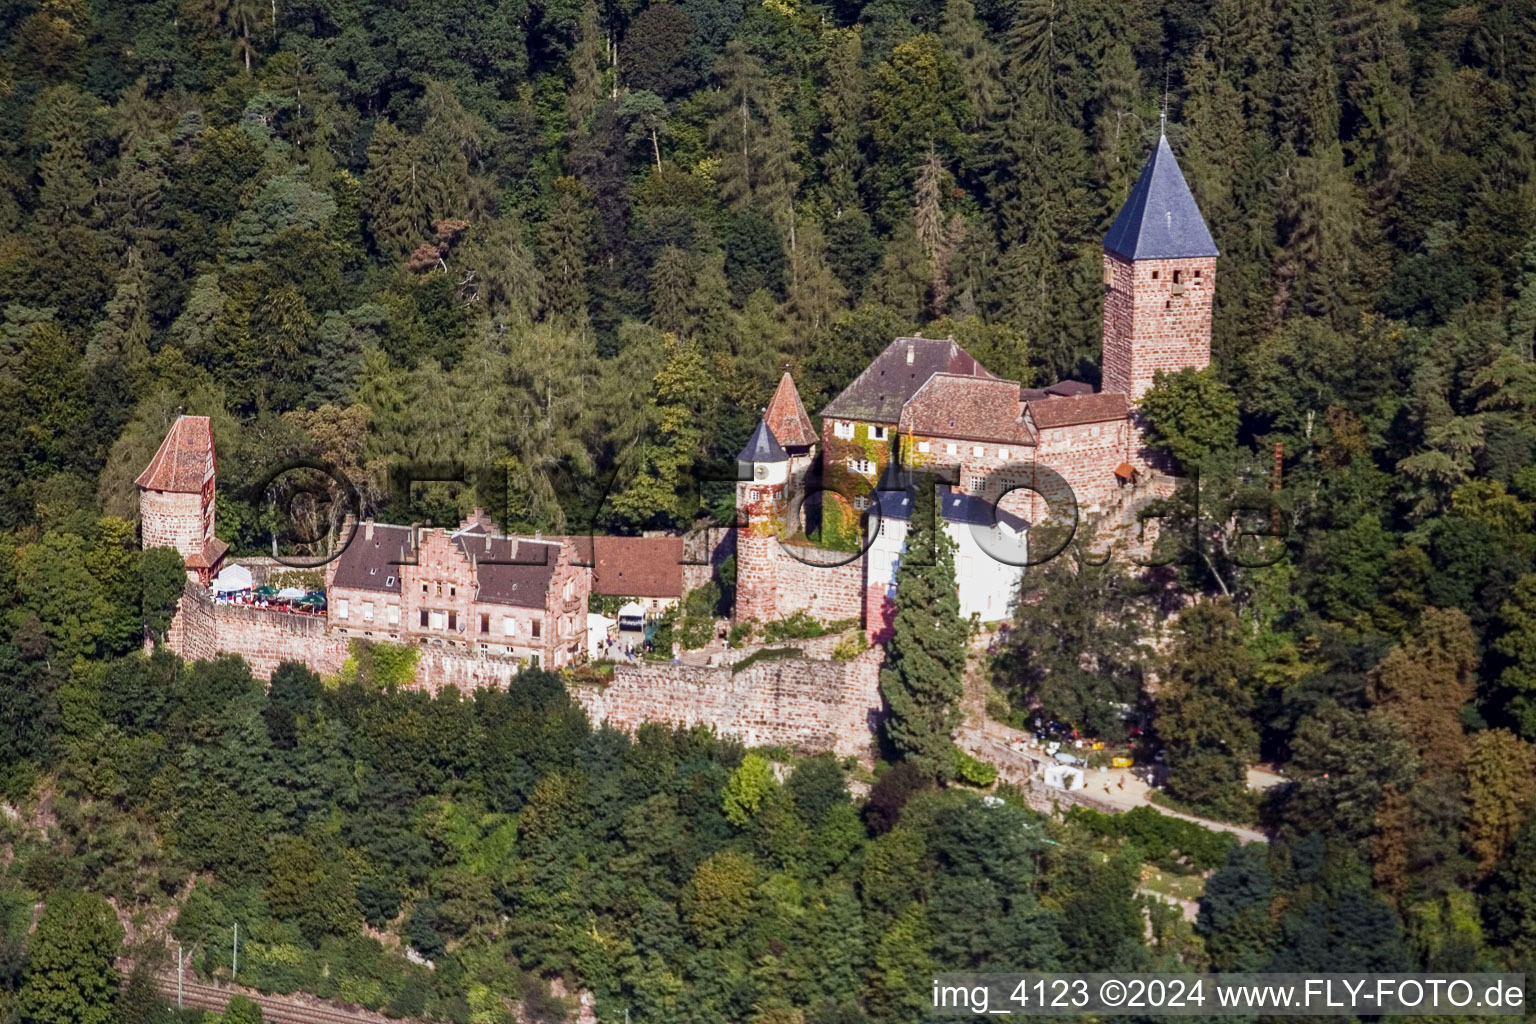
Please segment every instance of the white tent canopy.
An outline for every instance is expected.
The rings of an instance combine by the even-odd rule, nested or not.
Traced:
[[[644,618],[644,609],[638,602],[628,602],[618,610],[618,618],[621,629],[636,629],[643,628]]]
[[[307,592],[301,588],[293,587],[285,587],[278,591],[277,597],[285,599],[292,599],[304,597]]]
[[[594,659],[601,657],[609,628],[616,624],[618,620],[593,612],[589,612],[586,617],[587,633],[587,640],[590,657]]]
[[[230,593],[248,590],[252,588],[253,579],[249,569],[236,563],[225,567],[213,581],[212,588],[215,593]]]

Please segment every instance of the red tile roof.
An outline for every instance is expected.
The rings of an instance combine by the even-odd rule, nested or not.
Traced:
[[[186,567],[196,569],[212,569],[218,565],[228,550],[228,543],[216,538],[207,540],[202,551],[189,554],[184,560]]]
[[[182,493],[199,493],[216,468],[210,418],[202,416],[181,416],[174,423],[151,462],[135,482],[142,489]]]
[[[943,373],[933,375],[908,401],[902,410],[899,431],[917,435],[1023,444],[1034,442],[1021,414],[1020,389],[1015,381]]]
[[[1028,402],[1028,413],[1037,428],[1046,429],[1082,424],[1123,420],[1128,413],[1125,395],[1106,393],[1097,393],[1071,397],[1055,396]]]
[[[592,593],[606,596],[680,598],[684,592],[683,578],[684,540],[680,537],[645,537],[577,536],[571,538],[576,547],[578,564],[592,565]],[[592,554],[595,543],[596,557]]]
[[[790,373],[785,371],[769,404],[764,417],[771,431],[780,444],[787,447],[800,447],[814,445],[818,439]]]

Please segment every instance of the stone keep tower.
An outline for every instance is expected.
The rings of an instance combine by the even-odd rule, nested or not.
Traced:
[[[1103,392],[1125,394],[1133,407],[1151,386],[1156,372],[1209,366],[1217,249],[1164,135],[1104,239]]]
[[[765,419],[761,420],[738,457],[738,476],[736,488],[737,524],[736,560],[737,568],[735,615],[738,620],[756,619],[760,622],[774,621],[778,614],[777,588],[780,551],[779,537],[784,528],[789,498],[790,458]]]
[[[217,572],[228,546],[214,536],[216,463],[209,417],[179,416],[146,469],[136,480],[140,493],[141,547],[173,547],[184,557],[189,579],[207,585]]]

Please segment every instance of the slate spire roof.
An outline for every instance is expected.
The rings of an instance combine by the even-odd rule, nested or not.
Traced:
[[[1130,260],[1199,257],[1212,257],[1219,255],[1216,246],[1167,141],[1163,136],[1105,237],[1104,248]]]
[[[789,447],[807,447],[816,443],[818,439],[810,419],[790,373],[785,370],[768,406],[764,417],[775,439],[782,445]]]
[[[738,457],[738,462],[742,464],[767,463],[788,461],[788,456],[768,425],[766,419],[761,419]]]

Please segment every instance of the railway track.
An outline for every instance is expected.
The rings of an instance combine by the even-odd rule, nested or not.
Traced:
[[[265,1021],[275,1024],[419,1024],[419,1022],[397,1020],[372,1011],[321,1003],[313,997],[286,995],[269,995],[242,988],[201,982],[184,975],[181,987],[182,1006],[223,1013],[232,996],[242,993],[260,1006]],[[177,979],[174,971],[165,971],[158,976],[161,991],[173,1004],[177,998]]]

